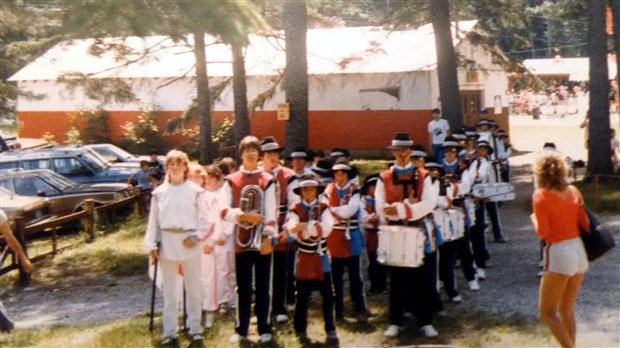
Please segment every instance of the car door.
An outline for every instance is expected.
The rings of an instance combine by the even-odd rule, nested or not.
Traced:
[[[58,158],[55,158],[52,160],[55,172],[59,174],[63,175],[71,179],[76,182],[81,183],[88,183],[90,178],[93,174],[90,169],[75,157],[62,157]]]

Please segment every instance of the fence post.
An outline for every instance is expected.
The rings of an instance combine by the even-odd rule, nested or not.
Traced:
[[[138,215],[138,216],[142,217],[144,216],[146,211],[145,206],[145,196],[139,186],[133,188],[133,192],[132,193],[135,198],[136,204],[136,208]]]
[[[93,242],[95,239],[95,232],[94,223],[95,219],[94,216],[95,212],[94,207],[94,202],[91,198],[84,201],[84,209],[86,214],[83,220],[84,222],[84,226],[85,232],[87,236],[87,242]]]
[[[23,217],[24,216],[20,216],[15,218],[14,223],[15,221],[15,231],[16,237],[22,247],[24,254],[28,255],[27,249],[27,245],[26,236],[24,231],[26,226],[25,225],[25,221]],[[24,285],[28,285],[31,279],[30,273],[24,271],[23,267],[19,262],[19,280],[20,284]],[[13,261],[18,263],[18,259],[15,254]]]

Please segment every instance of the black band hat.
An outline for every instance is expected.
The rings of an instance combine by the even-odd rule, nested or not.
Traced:
[[[461,133],[453,133],[452,136],[455,140],[456,141],[463,141],[467,139],[467,136],[465,134]]]
[[[270,136],[263,138],[261,142],[261,151],[262,153],[269,152],[282,152],[284,149],[284,147],[280,146],[277,142],[274,137]]]
[[[296,147],[293,152],[292,151],[288,157],[289,160],[297,158],[302,158],[307,161],[311,160],[309,155],[305,148],[303,147]]]
[[[330,177],[331,173],[332,161],[328,159],[321,159],[314,165],[310,168],[313,172],[322,177]]]
[[[485,147],[488,149],[489,153],[489,155],[493,153],[494,151],[494,150],[486,140],[482,140],[477,142],[477,148]]]
[[[344,159],[339,159],[332,165],[331,170],[332,177],[336,171],[345,171],[347,174],[349,180],[350,180],[356,177],[358,171],[350,165],[348,160]]]
[[[442,177],[445,173],[445,169],[438,163],[436,158],[434,157],[429,157],[425,163],[424,167],[428,170],[438,170],[439,172]]]
[[[348,158],[351,156],[350,151],[346,150],[348,149],[338,148],[334,148],[330,153],[330,157],[333,158],[344,157]]]
[[[473,131],[466,131],[465,133],[466,137],[469,141],[469,139],[477,140],[479,138],[479,134],[477,132]]]
[[[506,137],[508,136],[505,130],[501,130],[501,128],[497,133],[497,137]]]
[[[395,134],[394,138],[391,142],[390,146],[386,148],[390,150],[394,150],[411,149],[414,144],[413,140],[411,140],[410,134],[406,132],[399,132]]]
[[[486,126],[491,127],[492,123],[487,119],[485,118],[480,120],[479,120],[477,124],[476,123],[476,127]]]
[[[552,151],[556,151],[556,147],[555,143],[551,142],[545,142],[543,146],[543,150]]]
[[[447,136],[442,144],[442,148],[445,150],[451,149],[452,148],[457,149],[457,150],[462,148],[463,147],[459,145],[456,138],[453,136]]]
[[[370,186],[375,185],[379,179],[379,174],[373,174],[366,177],[363,184],[361,188],[361,193],[362,195],[366,195]]]
[[[425,158],[429,155],[424,151],[420,150],[414,150],[410,156],[411,157],[421,157]]]
[[[299,186],[293,189],[293,192],[298,195],[301,195],[301,189],[305,187],[317,187],[317,195],[321,194],[324,191],[325,187],[320,183],[318,179],[311,175],[303,175],[300,179]]]

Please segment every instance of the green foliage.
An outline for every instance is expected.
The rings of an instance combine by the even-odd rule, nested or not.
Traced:
[[[110,143],[109,114],[107,111],[99,109],[100,110],[83,110],[71,112],[68,114],[70,129],[67,133],[67,143],[74,145],[97,143]]]
[[[59,18],[61,13],[58,8],[53,6],[53,2],[47,1],[45,8],[15,0],[0,1],[0,118],[15,117],[15,102],[19,94],[29,97],[33,97],[26,91],[20,91],[14,82],[8,82],[7,79],[48,49],[61,40]]]
[[[153,149],[159,152],[167,151],[169,147],[168,143],[158,125],[158,120],[160,116],[160,112],[157,108],[150,110],[143,110],[138,116],[136,122],[128,122],[121,126],[123,133],[122,147],[131,153],[146,154]]]
[[[58,77],[58,82],[63,83],[69,92],[73,93],[78,89],[83,93],[86,98],[99,102],[100,108],[112,102],[121,104],[137,100],[131,85],[127,80],[116,78],[93,78],[93,74],[85,74],[77,72],[65,72]]]
[[[174,134],[183,136],[184,141],[180,148],[183,151],[187,153],[190,158],[199,158],[200,152],[200,137],[199,139],[200,132],[199,127],[194,123],[191,124],[182,126],[178,126],[174,133]],[[234,119],[230,117],[225,119],[223,123],[214,132],[212,138],[216,148],[220,149],[234,145],[234,137],[233,133],[234,123]]]

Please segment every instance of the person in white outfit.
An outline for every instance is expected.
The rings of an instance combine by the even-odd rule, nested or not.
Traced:
[[[186,154],[177,150],[172,150],[167,154],[165,163],[166,167],[167,177],[164,183],[153,191],[149,219],[144,242],[145,248],[150,254],[152,262],[160,262],[164,294],[163,327],[163,345],[173,344],[177,341],[178,313],[179,300],[175,285],[179,263],[183,266],[185,288],[187,295],[187,309],[189,332],[192,341],[202,342],[202,330],[200,322],[202,297],[200,277],[201,267],[201,252],[198,246],[200,241],[211,226],[207,217],[207,209],[204,198],[204,190],[199,186],[187,180],[189,160]]]

